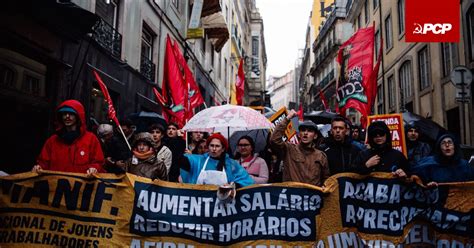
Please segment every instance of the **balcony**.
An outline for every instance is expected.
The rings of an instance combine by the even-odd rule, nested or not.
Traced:
[[[155,70],[156,66],[155,65],[150,59],[145,56],[142,55],[141,57],[140,72],[142,75],[151,81],[154,81],[155,79]]]
[[[321,89],[325,88],[325,86],[327,86],[334,78],[334,68],[330,73],[325,76],[320,82],[319,85]]]
[[[121,58],[121,49],[122,37],[120,33],[112,26],[104,21],[105,20],[100,20],[94,28],[95,35],[94,33],[93,38],[95,42],[96,42],[103,48],[113,56],[119,59]]]

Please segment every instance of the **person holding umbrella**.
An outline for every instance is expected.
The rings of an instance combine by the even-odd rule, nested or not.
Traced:
[[[230,185],[234,185],[238,187],[244,187],[254,184],[254,181],[243,167],[236,161],[230,158],[226,151],[228,147],[228,142],[226,138],[219,133],[214,133],[208,137],[206,141],[209,149],[209,152],[202,155],[194,154],[186,154],[180,158],[181,169],[186,173],[181,172],[181,176],[184,183],[211,185],[221,186],[225,188]]]

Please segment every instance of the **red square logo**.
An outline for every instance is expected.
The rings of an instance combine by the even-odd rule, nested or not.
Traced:
[[[405,11],[406,15],[405,22],[405,42],[460,42],[460,4],[458,0],[405,0]]]

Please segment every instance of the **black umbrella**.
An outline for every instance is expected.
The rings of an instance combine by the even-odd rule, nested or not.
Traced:
[[[149,126],[153,124],[159,124],[166,128],[167,124],[163,116],[157,113],[153,112],[150,112],[142,111],[138,113],[133,113],[128,116],[129,119],[135,124],[137,129],[135,130],[138,132],[143,132],[148,131]]]
[[[338,115],[337,113],[322,111],[312,111],[311,113],[305,114],[304,115],[304,119],[313,121],[316,124],[330,124],[332,119]]]
[[[263,150],[264,150],[267,144],[267,138],[269,134],[269,130],[265,129],[254,129],[256,130],[242,131],[235,131],[231,136],[229,140],[229,144],[231,149],[233,153],[235,153],[238,141],[241,137],[246,135],[252,138],[255,143],[255,149],[254,153],[259,153]]]
[[[404,124],[414,124],[419,128],[421,136],[420,140],[431,143],[435,143],[438,138],[443,134],[449,133],[448,131],[437,123],[431,120],[410,112],[404,112],[402,113]]]

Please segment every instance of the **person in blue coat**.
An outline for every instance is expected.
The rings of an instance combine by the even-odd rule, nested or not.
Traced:
[[[470,166],[467,160],[463,159],[461,153],[460,145],[451,134],[445,134],[440,137],[437,142],[434,151],[434,155],[421,159],[413,169],[413,173],[421,178],[424,183],[427,183],[427,186],[434,187],[439,183],[457,182],[474,181],[474,167]]]
[[[254,184],[254,181],[243,167],[236,161],[230,158],[228,154],[225,152],[228,148],[228,143],[224,136],[219,133],[215,133],[207,138],[208,151],[209,152],[201,155],[195,154],[185,154],[183,159],[181,161],[181,167],[182,171],[181,175],[183,183],[199,184],[223,186],[227,185],[234,184],[238,187],[244,187]]]

